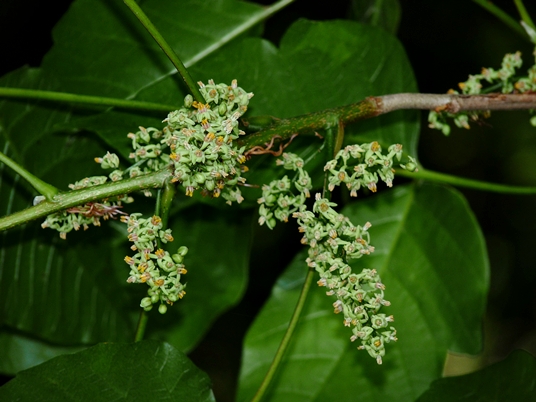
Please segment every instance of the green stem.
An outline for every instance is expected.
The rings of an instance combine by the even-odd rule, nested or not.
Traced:
[[[0,162],[4,164],[12,169],[30,184],[35,188],[35,190],[45,197],[49,201],[51,201],[55,195],[59,193],[58,189],[35,176],[11,159],[1,152],[0,153]]]
[[[181,106],[175,105],[168,105],[149,102],[112,98],[93,96],[80,95],[68,93],[49,91],[35,90],[15,88],[0,87],[0,97],[5,98],[40,100],[45,100],[59,102],[101,106],[116,107],[123,109],[157,111],[168,112],[176,109]]]
[[[500,20],[509,27],[515,32],[520,35],[524,38],[527,39],[526,33],[519,23],[505,12],[491,2],[487,0],[472,0],[476,3],[488,11]]]
[[[147,30],[176,68],[195,99],[199,102],[206,103],[205,99],[200,92],[197,85],[193,80],[187,70],[178,56],[167,42],[142,10],[134,0],[123,0],[124,2]]]
[[[505,185],[486,182],[458,177],[442,173],[426,170],[419,166],[419,170],[415,172],[410,172],[400,169],[396,170],[396,175],[399,176],[415,179],[421,179],[441,183],[450,184],[454,186],[505,194],[536,194],[536,187],[528,187]]]
[[[310,268],[305,279],[298,301],[288,327],[280,344],[272,362],[266,375],[251,402],[259,402],[262,398],[267,390],[275,374],[285,352],[291,340],[307,298],[315,273],[314,269]]]
[[[169,212],[171,208],[173,200],[176,194],[176,185],[167,180],[163,188],[162,187],[158,192],[156,209],[155,210],[155,214],[161,218],[162,220],[163,229],[166,229],[169,216]]]
[[[159,171],[129,179],[104,184],[79,190],[56,194],[52,201],[44,201],[37,205],[1,218],[0,219],[0,232],[38,218],[44,217],[52,213],[93,201],[149,188],[159,188],[165,185],[166,180],[171,177],[171,171],[167,169],[163,169]]]
[[[536,30],[536,27],[533,22],[524,5],[522,0],[514,0],[514,2],[516,6],[522,20],[529,26],[534,30]]]
[[[145,331],[147,324],[148,318],[148,314],[145,310],[141,310],[136,331],[134,342],[138,342],[143,340]]]

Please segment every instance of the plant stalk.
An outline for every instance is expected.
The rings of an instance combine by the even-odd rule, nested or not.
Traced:
[[[0,97],[7,98],[37,100],[44,100],[57,102],[90,105],[113,107],[130,110],[139,110],[167,112],[178,109],[181,106],[175,105],[168,105],[149,102],[94,96],[81,95],[59,92],[27,89],[0,87]]]
[[[309,268],[297,303],[295,309],[285,333],[266,375],[251,402],[260,402],[269,387],[272,380],[281,362],[283,356],[292,338],[307,298],[315,273],[314,269]]]
[[[477,190],[506,194],[536,194],[536,187],[513,186],[486,182],[458,177],[438,172],[427,170],[420,167],[417,172],[409,172],[402,169],[396,169],[396,176],[407,177],[406,178],[427,180],[432,182],[448,184],[458,187],[462,187]]]
[[[145,331],[147,324],[148,318],[148,314],[149,313],[144,310],[142,310],[140,314],[136,331],[134,342],[138,342],[143,340]]]
[[[536,27],[525,7],[522,0],[514,0],[517,9],[520,16],[524,23],[531,27],[534,30],[536,30]]]
[[[104,184],[83,189],[58,194],[50,201],[46,201],[42,202],[37,205],[1,218],[0,219],[0,231],[2,231],[38,218],[44,217],[52,213],[60,211],[72,207],[85,204],[85,203],[149,188],[160,188],[165,185],[166,180],[171,177],[171,171],[167,168],[162,170],[133,178]]]
[[[166,55],[175,67],[179,73],[195,99],[199,102],[204,104],[206,101],[200,92],[196,83],[195,83],[177,54],[174,51],[147,16],[134,0],[123,0],[124,2],[134,14],[161,48]]]
[[[51,201],[55,195],[59,193],[59,190],[55,187],[45,182],[32,174],[14,161],[6,155],[0,151],[0,162],[11,168],[31,185],[33,186],[35,190],[45,197],[49,201]]]

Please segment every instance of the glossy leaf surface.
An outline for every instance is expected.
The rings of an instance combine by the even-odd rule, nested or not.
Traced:
[[[60,356],[31,369],[20,372],[16,378],[0,389],[0,400],[34,401],[48,399],[59,401],[144,401],[154,400],[163,401],[205,402],[214,401],[208,377],[201,371],[183,354],[167,344],[151,341],[144,341],[132,344],[108,343],[98,345],[78,353]]]

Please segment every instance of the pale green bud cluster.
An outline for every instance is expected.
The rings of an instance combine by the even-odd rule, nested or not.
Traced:
[[[306,261],[309,267],[313,268],[321,275],[317,285],[328,288],[327,295],[335,296],[336,300],[333,304],[335,314],[343,313],[343,324],[352,328],[351,341],[360,340],[361,344],[357,349],[365,349],[380,365],[385,354],[385,344],[396,340],[396,330],[388,324],[393,321],[393,317],[379,313],[380,307],[391,305],[384,298],[385,286],[375,270],[365,269],[359,274],[354,273],[347,261],[357,259],[374,251],[374,247],[370,245],[369,229],[371,224],[367,222],[364,226],[354,226],[348,218],[334,210],[335,204],[317,194],[312,213],[303,207],[292,215],[298,220],[300,232],[305,233],[301,243],[309,245],[309,256]]]
[[[531,67],[527,72],[527,76],[517,79],[516,74],[517,70],[522,66],[522,60],[520,51],[512,54],[506,54],[503,59],[500,69],[496,70],[491,68],[483,68],[480,74],[470,75],[467,81],[457,84],[464,95],[474,95],[481,94],[483,90],[483,81],[495,87],[501,88],[502,93],[516,93],[532,92],[536,91],[536,64]],[[457,127],[468,129],[470,128],[469,121],[477,121],[480,117],[489,118],[489,112],[478,112],[474,111],[468,112],[453,113],[430,111],[428,119],[430,128],[441,130],[445,136],[450,134],[450,127],[446,121],[446,117],[453,118]],[[447,92],[450,94],[459,94],[459,92],[451,89]],[[536,127],[536,118],[531,118],[531,124]],[[536,57],[536,50],[534,54]]]
[[[296,171],[298,175],[291,180],[286,174],[282,179],[273,181],[268,185],[262,186],[262,197],[257,200],[260,205],[259,210],[259,225],[265,224],[271,229],[275,228],[276,220],[287,222],[289,217],[302,206],[310,195],[312,184],[309,174],[303,169],[304,163],[303,159],[292,153],[283,153],[282,159],[278,159],[276,163],[288,170]]]
[[[148,311],[152,309],[153,305],[159,303],[159,313],[164,314],[167,310],[167,304],[171,305],[185,295],[185,284],[181,283],[181,275],[188,273],[182,260],[189,250],[184,246],[180,247],[176,254],[171,255],[166,251],[158,247],[158,241],[166,243],[174,240],[170,229],[163,230],[161,217],[155,216],[149,219],[140,218],[140,212],[120,219],[128,224],[128,240],[134,243],[130,248],[137,252],[134,256],[125,256],[125,261],[130,267],[130,275],[126,282],[131,283],[146,283],[149,287],[148,296],[142,299],[140,305],[144,310]]]
[[[244,153],[245,148],[237,148],[232,142],[245,133],[238,128],[238,120],[247,109],[252,94],[237,86],[237,81],[233,80],[231,85],[215,83],[210,79],[207,85],[200,82],[200,91],[206,100],[206,105],[193,100],[190,94],[184,99],[184,107],[170,113],[164,121],[168,124],[162,131],[152,128],[142,128],[136,133],[129,133],[134,151],[130,156],[136,163],[130,171],[131,177],[139,174],[161,169],[171,164],[173,168],[173,182],[180,182],[188,196],[192,196],[195,190],[202,189],[202,194],[216,197],[223,196],[230,205],[234,201],[240,203],[243,199],[238,186],[246,181],[240,174],[248,169],[242,165],[246,160]]]
[[[335,187],[344,183],[350,191],[351,197],[357,197],[357,192],[361,187],[365,187],[373,192],[377,192],[377,183],[381,179],[391,188],[394,177],[394,171],[393,167],[397,161],[400,162],[403,153],[401,144],[394,144],[389,147],[387,155],[382,153],[382,149],[379,143],[375,141],[374,142],[347,146],[339,151],[334,159],[330,161],[325,165],[324,170],[329,171],[328,184],[328,190],[333,191]],[[401,167],[409,171],[415,171],[417,168],[416,160],[409,156],[409,162],[405,164],[396,163]]]
[[[42,228],[50,228],[58,231],[60,238],[66,239],[67,234],[73,230],[78,231],[81,227],[86,231],[90,225],[100,226],[100,219],[108,220],[109,219],[116,219],[118,215],[126,215],[122,210],[122,202],[129,203],[133,201],[132,197],[124,196],[111,197],[105,200],[98,202],[92,202],[79,206],[69,208],[63,211],[48,215],[46,219],[41,225]],[[107,181],[107,176],[93,176],[81,180],[69,185],[72,190],[77,190],[102,184]]]

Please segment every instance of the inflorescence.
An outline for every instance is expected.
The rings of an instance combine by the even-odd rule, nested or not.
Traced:
[[[130,172],[130,176],[146,173],[172,165],[173,169],[172,182],[179,182],[185,189],[185,194],[191,197],[196,189],[201,189],[202,194],[217,197],[221,195],[230,204],[235,201],[240,203],[243,199],[238,186],[246,181],[240,174],[248,169],[243,164],[247,160],[244,155],[245,147],[238,148],[232,142],[245,132],[238,129],[238,119],[246,112],[249,99],[254,95],[237,86],[237,81],[233,80],[231,85],[223,84],[216,85],[213,80],[209,80],[207,86],[199,81],[200,91],[206,100],[206,104],[194,101],[190,94],[185,97],[184,107],[170,113],[164,121],[168,124],[163,130],[140,128],[138,132],[128,134],[134,151],[129,156],[136,162]]]
[[[300,232],[305,233],[301,243],[310,246],[306,263],[320,274],[318,285],[328,288],[327,295],[336,297],[333,307],[335,313],[343,313],[343,324],[352,328],[352,342],[358,339],[362,342],[358,349],[365,349],[380,365],[385,352],[385,344],[396,340],[396,331],[390,324],[394,318],[379,312],[381,307],[391,305],[384,298],[385,286],[376,270],[364,269],[358,274],[354,273],[348,262],[373,252],[368,231],[370,223],[360,226],[353,225],[347,217],[335,211],[336,204],[317,194],[311,211],[307,209],[306,203],[312,189],[311,179],[304,167],[304,161],[295,154],[284,153],[277,163],[287,170],[294,172],[294,177],[285,176],[264,186],[259,201],[259,224],[273,228],[277,220],[287,222],[290,215],[298,220]],[[244,148],[237,148],[232,142],[245,132],[238,129],[238,120],[245,111],[253,94],[245,92],[234,80],[230,86],[209,80],[208,84],[199,83],[201,92],[207,103],[196,102],[190,95],[185,96],[184,107],[170,113],[164,121],[168,125],[162,129],[140,127],[139,132],[127,134],[132,142],[133,151],[129,156],[135,163],[125,170],[119,169],[119,156],[110,153],[94,160],[105,169],[115,169],[108,175],[87,178],[69,187],[77,189],[120,180],[127,174],[132,177],[171,167],[172,175],[171,181],[182,185],[188,197],[200,188],[203,195],[226,198],[228,204],[243,202],[243,198],[238,187],[246,181],[240,174],[246,171]],[[164,314],[168,307],[185,295],[185,286],[180,279],[186,272],[183,260],[188,250],[184,245],[172,256],[159,245],[173,241],[171,230],[163,228],[161,217],[144,218],[138,213],[127,215],[120,210],[122,202],[132,201],[131,197],[121,196],[95,203],[90,203],[48,216],[42,226],[57,229],[63,239],[69,231],[90,224],[99,225],[99,218],[113,218],[122,215],[120,220],[128,224],[128,238],[135,255],[125,257],[125,261],[130,267],[129,283],[146,283],[150,288],[140,304],[147,312],[157,303],[159,312]],[[394,164],[410,171],[416,170],[416,162],[411,156],[406,164],[401,164],[402,146],[398,144],[390,146],[385,155],[378,142],[346,146],[323,168],[327,173],[327,189],[330,191],[344,183],[353,197],[362,186],[375,193],[379,179],[391,187],[394,176]]]
[[[171,255],[158,246],[158,242],[167,243],[174,240],[170,229],[163,230],[161,217],[155,216],[149,219],[140,218],[141,213],[135,213],[127,217],[121,217],[122,221],[128,224],[128,240],[134,243],[130,248],[137,253],[133,256],[125,256],[125,261],[130,267],[130,275],[126,282],[133,283],[146,283],[149,287],[148,296],[142,299],[140,305],[146,311],[151,310],[154,304],[160,303],[158,310],[163,315],[167,310],[167,304],[171,305],[185,295],[185,284],[181,283],[181,275],[188,273],[182,260],[189,250],[184,246],[180,247],[176,254]]]
[[[119,169],[120,161],[116,154],[110,153],[94,159],[104,169],[114,169],[108,176],[95,176],[84,179],[68,187],[75,190],[103,184],[109,180],[116,181],[134,177],[171,167],[172,175],[171,182],[176,182],[183,186],[187,196],[192,196],[195,190],[201,189],[201,194],[216,197],[222,196],[229,204],[242,202],[243,198],[238,187],[246,181],[240,174],[246,171],[244,147],[239,148],[232,142],[245,133],[238,128],[238,119],[246,112],[249,101],[253,95],[238,87],[236,79],[229,85],[215,83],[210,79],[206,85],[199,81],[200,91],[207,103],[195,102],[190,94],[185,97],[183,107],[170,113],[164,121],[168,125],[162,129],[139,127],[139,131],[127,134],[133,147],[130,157],[134,161],[133,165],[124,170]],[[133,256],[124,258],[131,267],[128,283],[147,283],[150,287],[148,294],[141,302],[141,307],[149,311],[155,303],[160,303],[159,311],[164,314],[168,305],[185,296],[184,285],[180,281],[181,275],[187,273],[182,262],[187,251],[187,247],[181,247],[176,254],[171,255],[158,246],[158,242],[166,243],[173,240],[170,229],[163,230],[161,219],[155,215],[150,219],[140,218],[141,214],[128,215],[121,210],[123,202],[133,202],[133,198],[125,195],[89,203],[49,215],[41,226],[58,230],[63,240],[71,230],[87,229],[89,224],[100,226],[100,219],[117,218],[120,214],[122,221],[128,223],[129,240],[135,243],[131,249],[138,252]],[[145,190],[146,197],[152,195],[150,190]]]
[[[529,68],[525,77],[519,78],[516,74],[517,70],[522,66],[522,60],[520,51],[512,54],[506,54],[503,59],[500,70],[496,70],[492,68],[483,68],[480,74],[470,75],[467,81],[458,84],[462,94],[467,95],[476,95],[491,90],[500,89],[503,94],[514,93],[536,92],[536,64]],[[469,121],[477,121],[482,117],[486,118],[490,115],[489,111],[478,112],[478,111],[453,113],[430,111],[428,120],[430,128],[441,130],[445,136],[450,134],[450,126],[446,121],[446,117],[453,118],[456,126],[461,128],[470,129]],[[529,120],[533,126],[536,126],[536,115]],[[447,92],[450,94],[459,94],[458,91],[452,89]],[[483,88],[483,82],[490,84],[487,90]],[[534,54],[536,58],[536,49]]]
[[[296,172],[296,176],[292,181],[286,176],[263,187],[263,193],[259,201],[259,222],[273,229],[277,220],[287,222],[289,214],[298,220],[300,232],[305,233],[301,243],[309,246],[307,262],[308,266],[315,269],[321,275],[317,285],[328,287],[327,295],[336,297],[333,307],[336,314],[343,313],[343,324],[352,328],[351,342],[360,339],[361,345],[357,348],[366,350],[380,365],[385,354],[385,344],[397,340],[395,328],[390,325],[394,318],[379,312],[381,307],[391,305],[384,297],[385,287],[377,271],[372,269],[364,269],[358,274],[354,273],[348,262],[374,252],[374,247],[370,245],[369,222],[362,226],[354,226],[347,217],[335,211],[336,204],[316,193],[313,209],[309,211],[305,204],[312,188],[310,177],[304,169],[304,161],[295,154],[285,153],[277,163],[285,168]],[[335,187],[345,183],[352,196],[357,196],[357,190],[364,186],[375,193],[379,179],[391,187],[394,174],[393,166],[396,160],[401,168],[414,172],[417,167],[414,159],[409,156],[409,163],[399,164],[402,157],[402,146],[398,144],[390,146],[387,154],[383,154],[378,142],[364,144],[348,146],[338,152],[335,158],[327,163],[323,169],[328,172],[328,190],[333,191]]]

